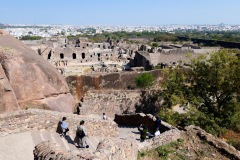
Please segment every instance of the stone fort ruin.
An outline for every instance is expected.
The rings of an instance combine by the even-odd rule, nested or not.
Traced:
[[[151,70],[158,65],[160,68],[169,67],[173,67],[177,65],[185,66],[189,63],[190,59],[195,57],[199,55],[199,54],[203,54],[218,50],[220,48],[208,48],[204,47],[202,48],[190,44],[180,45],[166,44],[168,45],[161,45],[157,47],[153,47],[146,45],[132,44],[128,44],[122,41],[114,41],[110,38],[107,39],[106,42],[99,43],[95,43],[89,42],[87,38],[79,38],[75,40],[70,40],[66,38],[53,37],[34,42],[26,41],[23,42],[27,44],[45,59],[49,61],[53,65],[65,76],[72,75],[78,75],[96,73],[102,73],[119,72],[133,70],[131,71]]]

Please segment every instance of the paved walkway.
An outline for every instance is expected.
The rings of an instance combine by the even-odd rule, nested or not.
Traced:
[[[131,140],[135,140],[138,145],[138,149],[144,148],[145,146],[149,146],[150,144],[150,143],[146,141],[144,142],[140,142],[140,132],[139,132],[137,127],[129,127],[119,126],[119,137],[120,139],[129,140],[127,139]]]
[[[33,153],[34,143],[30,132],[24,132],[26,133],[21,133],[8,136],[0,138],[0,160],[33,160],[34,158]]]

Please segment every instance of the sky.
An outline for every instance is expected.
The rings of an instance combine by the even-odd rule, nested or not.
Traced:
[[[51,24],[74,25],[159,25],[182,24],[218,24],[222,23],[227,24],[240,24],[240,0],[0,0],[0,23],[9,24]]]

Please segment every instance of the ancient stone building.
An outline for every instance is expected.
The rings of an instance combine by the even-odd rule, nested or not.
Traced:
[[[27,42],[30,47],[34,49],[39,55],[43,56],[43,58],[47,60],[58,69],[61,73],[66,75],[77,74],[93,73],[98,72],[119,72],[124,70],[124,66],[128,64],[133,53],[132,46],[125,48],[113,45],[112,39],[107,40],[107,42],[99,43],[93,43],[89,42],[86,38],[82,38],[75,40],[69,40],[65,38],[51,38],[49,39],[44,39],[43,41],[39,41],[35,44],[31,44]],[[122,43],[121,46],[125,46]]]
[[[181,65],[184,66],[184,65],[189,63],[192,58],[199,56],[199,54],[206,54],[217,50],[220,48],[201,48],[197,46],[189,45],[178,46],[176,45],[162,45],[156,48],[156,47],[152,48],[152,47],[145,45],[141,45],[143,46],[140,46],[138,51],[135,52],[135,56],[131,62],[131,66],[138,67],[144,67],[146,71],[147,70],[152,70],[155,66],[159,65],[163,68],[168,66],[172,67],[177,65]]]

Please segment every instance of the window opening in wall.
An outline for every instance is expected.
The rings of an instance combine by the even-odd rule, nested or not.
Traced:
[[[48,55],[48,59],[51,59],[51,51]]]
[[[62,52],[60,55],[60,59],[64,59],[64,54]]]
[[[89,56],[92,58],[92,55]]]
[[[72,56],[73,59],[76,59],[76,53],[73,53]]]
[[[100,53],[99,53],[97,55],[100,59]]]
[[[82,59],[85,59],[85,53],[82,53]]]
[[[102,46],[98,45],[98,49],[99,48]]]

